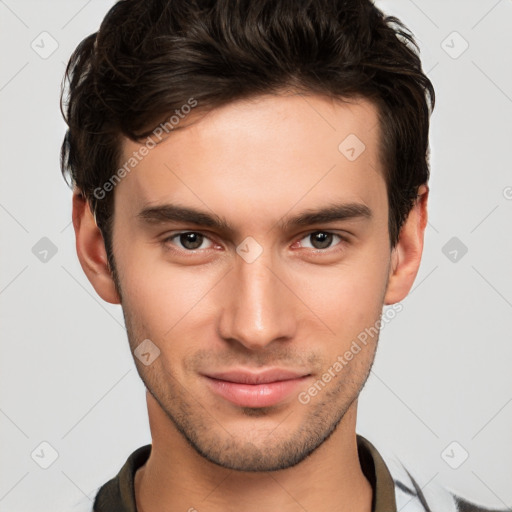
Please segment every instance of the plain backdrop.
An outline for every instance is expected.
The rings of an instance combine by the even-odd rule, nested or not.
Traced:
[[[437,105],[432,120],[430,217],[423,260],[413,291],[403,303],[403,311],[383,330],[373,372],[360,398],[358,431],[375,444],[387,460],[403,462],[426,490],[434,481],[481,504],[505,508],[512,506],[512,340],[510,324],[512,313],[512,0],[390,0],[377,3],[388,13],[398,16],[413,31],[421,47],[423,64],[437,91]],[[94,31],[113,2],[104,0],[0,0],[0,168],[0,309],[1,347],[0,370],[0,510],[12,512],[53,512],[87,494],[92,499],[94,489],[116,474],[130,453],[150,440],[144,391],[129,350],[120,307],[106,304],[94,293],[77,260],[71,218],[71,194],[59,172],[59,151],[65,128],[59,109],[60,85],[67,59],[80,40]]]

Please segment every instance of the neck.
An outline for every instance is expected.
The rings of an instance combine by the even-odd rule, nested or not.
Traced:
[[[372,488],[362,471],[358,456],[355,428],[357,401],[353,403],[332,435],[308,457],[295,466],[282,470],[270,472],[248,472],[236,471],[221,467],[206,460],[195,451],[175,428],[151,395],[147,393],[148,408],[152,438],[152,451],[147,463],[137,471],[135,478],[135,493],[138,512],[153,512],[168,510],[222,512],[243,510],[247,512],[259,512],[266,509],[279,510],[283,512],[333,510],[341,512],[371,512]]]

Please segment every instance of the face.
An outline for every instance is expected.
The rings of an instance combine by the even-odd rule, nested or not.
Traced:
[[[224,467],[248,471],[266,471],[289,467],[301,461],[328,438],[354,403],[366,380],[374,358],[377,337],[369,338],[349,362],[345,356],[360,333],[376,325],[383,308],[391,265],[386,187],[380,162],[377,111],[369,101],[334,102],[319,96],[265,96],[233,103],[193,119],[152,150],[116,187],[113,232],[113,250],[130,344],[133,351],[145,340],[151,340],[147,365],[135,358],[140,377],[168,418],[202,456]],[[126,140],[123,153],[126,160],[142,146]]]

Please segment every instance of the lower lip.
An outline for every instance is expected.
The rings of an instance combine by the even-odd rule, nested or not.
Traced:
[[[206,377],[207,381],[213,392],[234,404],[243,407],[266,407],[278,404],[293,393],[303,383],[307,376],[301,378],[258,384],[246,384],[220,380]]]

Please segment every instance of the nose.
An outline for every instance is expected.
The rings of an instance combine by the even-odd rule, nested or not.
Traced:
[[[219,324],[219,333],[223,339],[236,342],[253,351],[263,350],[275,342],[288,341],[294,337],[300,312],[296,310],[298,301],[269,259],[262,255],[256,261],[249,263],[240,258],[236,259],[234,271],[229,273],[224,285],[224,294],[223,307]]]

